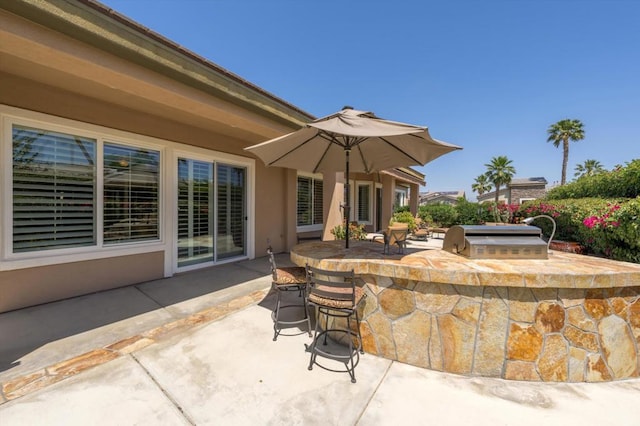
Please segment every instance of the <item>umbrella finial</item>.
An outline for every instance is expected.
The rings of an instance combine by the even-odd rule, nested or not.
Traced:
[[[355,109],[353,107],[349,105],[344,105],[346,106],[343,106],[342,110],[347,110],[347,109],[351,110]]]

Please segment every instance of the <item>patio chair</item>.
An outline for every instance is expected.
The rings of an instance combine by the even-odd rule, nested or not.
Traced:
[[[427,225],[420,217],[416,215],[415,219],[416,229],[413,231],[412,236],[414,239],[419,240],[428,241],[429,230]]]
[[[274,255],[271,247],[269,245],[267,251],[271,268],[272,278],[272,288],[276,294],[276,303],[272,315],[274,331],[273,341],[276,341],[283,328],[289,328],[306,322],[308,334],[311,338],[311,326],[305,292],[307,284],[306,271],[305,267],[277,267]],[[283,304],[282,299],[283,293],[297,292],[300,299],[300,303]],[[294,310],[299,310],[302,309],[304,313],[303,317],[296,317]],[[286,315],[283,311],[287,311]]]
[[[312,343],[308,347],[310,358],[308,369],[312,370],[314,364],[329,371],[349,373],[352,383],[356,383],[355,368],[359,361],[359,354],[364,352],[362,348],[362,338],[360,332],[360,322],[357,310],[357,306],[364,296],[364,291],[360,286],[356,286],[356,279],[353,271],[330,271],[307,266],[307,297],[308,305],[316,309],[316,324]],[[345,368],[340,370],[318,363],[317,356],[344,363]],[[355,331],[350,319],[355,316]],[[324,327],[321,325],[324,318]]]
[[[384,245],[383,254],[390,254],[390,246],[394,245],[398,246],[398,253],[403,254],[407,243],[408,225],[404,224],[395,224],[388,227],[386,231],[383,233],[384,237]]]

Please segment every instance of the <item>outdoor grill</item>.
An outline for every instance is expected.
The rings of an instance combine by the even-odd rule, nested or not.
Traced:
[[[451,227],[445,235],[443,243],[443,250],[475,259],[548,259],[547,243],[541,239],[542,234],[540,228],[531,226],[510,225],[496,226],[470,225],[457,225]]]

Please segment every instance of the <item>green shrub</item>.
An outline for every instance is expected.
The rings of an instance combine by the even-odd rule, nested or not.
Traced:
[[[349,223],[349,240],[365,240],[367,235],[364,225],[360,225],[353,223]],[[330,231],[337,240],[344,240],[346,237],[346,231],[344,223],[336,226]]]
[[[635,198],[640,196],[640,159],[635,159],[623,166],[617,167],[612,171],[600,173],[592,176],[585,176],[567,184],[551,189],[545,198],[549,200],[577,199],[584,198]]]
[[[428,216],[431,220],[427,223],[440,227],[450,227],[458,223],[458,214],[454,206],[447,204],[428,204],[419,206],[418,216],[426,221]]]
[[[455,209],[457,216],[456,224],[465,225],[479,225],[492,220],[491,216],[486,207],[479,204],[470,202],[462,198],[461,197],[456,205]]]
[[[412,215],[410,211],[401,211],[393,214],[390,222],[394,222],[405,223],[408,225],[408,231],[413,232],[417,227],[414,216]]]

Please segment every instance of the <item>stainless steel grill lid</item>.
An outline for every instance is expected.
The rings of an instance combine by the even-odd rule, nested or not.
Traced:
[[[532,226],[509,225],[497,226],[469,225],[457,225],[450,228],[444,237],[443,250],[471,258],[484,259],[548,259],[547,243],[541,239],[542,233],[540,228]]]

